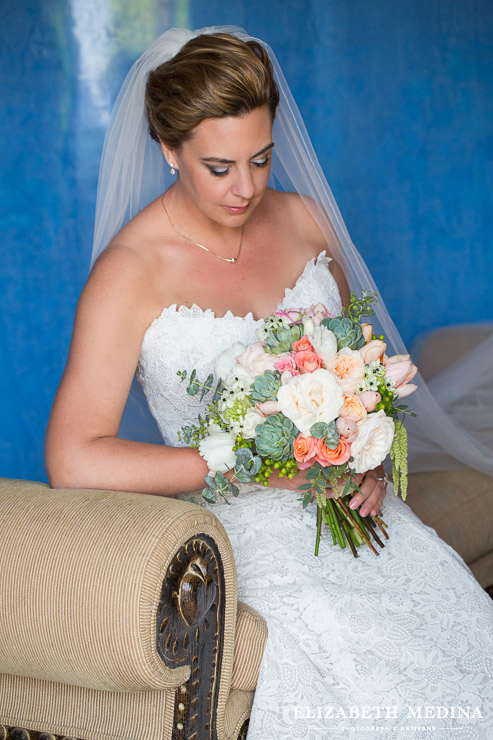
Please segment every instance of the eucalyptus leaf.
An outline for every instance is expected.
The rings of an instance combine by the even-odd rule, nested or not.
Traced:
[[[252,478],[252,475],[246,471],[242,466],[241,468],[237,468],[235,471],[235,475],[238,480],[242,483],[247,483],[251,482]]]
[[[313,425],[310,429],[310,435],[317,439],[323,439],[327,434],[329,429],[329,425],[323,422],[318,422]]]

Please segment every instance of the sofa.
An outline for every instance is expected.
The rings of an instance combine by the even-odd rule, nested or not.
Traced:
[[[89,740],[232,740],[245,737],[267,631],[265,622],[255,611],[237,600],[236,573],[230,543],[220,521],[206,509],[177,499],[113,491],[54,489],[40,483],[2,479],[0,483],[0,601],[0,738],[22,740],[70,738]]]
[[[485,588],[493,586],[493,477],[470,469],[457,469],[452,471],[416,473],[410,474],[407,502],[424,523],[435,529],[439,536],[455,549],[466,562],[481,585]],[[493,334],[493,325],[489,323],[456,325],[436,329],[418,337],[410,351],[425,380],[429,381],[437,377],[439,373]],[[409,403],[412,407],[412,396]]]

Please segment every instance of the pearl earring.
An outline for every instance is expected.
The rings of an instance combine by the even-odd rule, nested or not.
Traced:
[[[176,172],[173,161],[169,163],[170,169],[170,174],[175,176]]]

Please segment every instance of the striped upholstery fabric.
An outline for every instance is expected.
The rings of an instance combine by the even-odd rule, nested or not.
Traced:
[[[166,740],[171,737],[173,721],[174,691],[134,692],[108,692],[27,678],[2,675],[0,679],[0,723],[7,725],[25,727],[33,730],[89,740]]]
[[[268,632],[265,620],[253,609],[242,602],[238,602],[238,607],[236,628],[235,653],[232,681],[232,690],[254,691],[257,684],[262,657]]]
[[[188,679],[189,667],[170,669],[161,662],[156,649],[156,618],[163,578],[174,553],[190,538],[201,532],[213,538],[219,548],[226,583],[225,628],[217,709],[217,739],[233,740],[249,714],[267,632],[263,619],[251,608],[237,603],[236,574],[230,543],[221,524],[211,512],[180,500],[122,492],[66,489],[53,490],[44,484],[0,479],[0,519],[3,535],[0,546],[0,724],[92,740],[169,740],[172,735],[175,689]]]

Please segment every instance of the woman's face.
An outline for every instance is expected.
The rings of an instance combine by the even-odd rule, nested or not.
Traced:
[[[264,195],[270,173],[272,142],[272,123],[269,111],[266,105],[240,117],[228,117],[204,120],[195,129],[192,138],[185,142],[179,150],[172,151],[162,148],[168,162],[173,162],[179,173],[175,188],[177,194],[185,198],[186,205],[217,224],[233,228],[241,226],[250,216]]]

